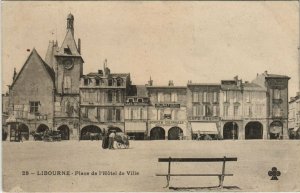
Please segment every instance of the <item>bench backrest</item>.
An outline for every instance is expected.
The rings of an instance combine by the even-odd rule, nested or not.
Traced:
[[[237,158],[235,157],[231,157],[215,158],[173,158],[169,157],[171,158],[158,158],[158,162],[215,162],[232,161],[237,161]]]

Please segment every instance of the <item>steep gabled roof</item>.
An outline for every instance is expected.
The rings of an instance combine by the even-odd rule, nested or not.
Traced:
[[[65,38],[61,46],[57,55],[58,56],[76,56],[81,57],[80,52],[79,54],[78,49],[74,38],[71,30],[68,30],[66,34]],[[65,49],[69,49],[70,53],[65,53]]]
[[[47,65],[43,60],[34,47],[32,51],[30,54],[22,67],[20,71],[17,75],[15,79],[14,79],[12,84],[11,87],[13,87],[15,83],[18,79],[19,77],[22,73],[26,65],[27,66],[29,64],[32,57],[35,56],[40,60],[40,62],[45,69],[47,73],[50,77],[53,83],[54,86],[55,84],[54,85],[55,79],[55,74],[52,68]]]

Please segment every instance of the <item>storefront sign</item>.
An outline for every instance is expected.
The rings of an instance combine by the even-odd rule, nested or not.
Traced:
[[[174,125],[183,124],[186,122],[184,121],[169,120],[162,120],[160,121],[149,121],[150,124],[154,124],[158,126],[165,125]]]
[[[180,104],[168,103],[156,103],[155,106],[155,108],[180,108]]]
[[[202,121],[218,121],[221,119],[218,117],[212,117],[198,116],[192,116],[188,117],[189,120]]]

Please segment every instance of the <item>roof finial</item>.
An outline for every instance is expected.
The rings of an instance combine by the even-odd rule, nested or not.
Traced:
[[[74,17],[70,12],[69,15],[67,17],[67,29],[68,31],[69,29],[74,37]]]

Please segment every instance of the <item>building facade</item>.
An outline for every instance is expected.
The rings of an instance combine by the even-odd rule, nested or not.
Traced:
[[[191,132],[187,126],[187,121],[186,94],[187,90],[185,86],[175,86],[171,80],[167,86],[153,86],[152,82],[147,86],[148,94],[150,98],[150,103],[148,109],[148,135],[151,140],[162,140],[167,139],[171,140],[182,139],[189,139],[191,136]]]
[[[129,88],[131,83],[129,74],[125,74],[111,73],[105,62],[104,65],[104,69],[100,70],[96,73],[91,73],[84,75],[81,79],[80,92],[80,110],[81,114],[80,127],[80,131],[81,139],[89,139],[89,133],[97,133],[101,134],[104,130],[108,131],[112,130],[116,130],[118,132],[125,132],[124,121],[124,104],[129,91]]]
[[[266,72],[257,75],[253,82],[244,82],[236,76],[233,80],[221,80],[220,84],[196,83],[189,81],[187,85],[177,86],[171,81],[166,85],[153,85],[151,78],[147,85],[133,85],[129,73],[112,73],[105,62],[102,70],[83,75],[84,60],[81,54],[81,42],[79,38],[76,44],[74,30],[74,16],[70,13],[67,17],[65,38],[60,47],[57,41],[50,41],[44,61],[35,49],[32,50],[18,74],[15,70],[12,83],[9,87],[9,95],[1,98],[7,112],[1,112],[7,116],[5,126],[9,132],[9,139],[14,140],[21,137],[25,140],[32,140],[31,132],[39,133],[49,130],[56,130],[60,132],[63,140],[71,140],[100,139],[103,133],[113,130],[126,133],[133,139],[141,140],[146,139],[154,140],[203,139],[288,139],[288,128],[298,128],[298,98],[290,102],[290,114],[295,115],[288,120],[288,84],[289,76],[270,74]],[[287,127],[289,121],[291,126]]]
[[[289,118],[288,120],[289,132],[288,132],[290,140],[291,139],[300,139],[300,102],[300,94],[299,91],[295,97],[291,97],[289,103]]]
[[[188,127],[191,130],[193,139],[204,139],[206,138],[217,139],[221,136],[220,121],[220,104],[219,102],[221,86],[220,84],[200,84],[188,82],[187,87],[187,113]]]

